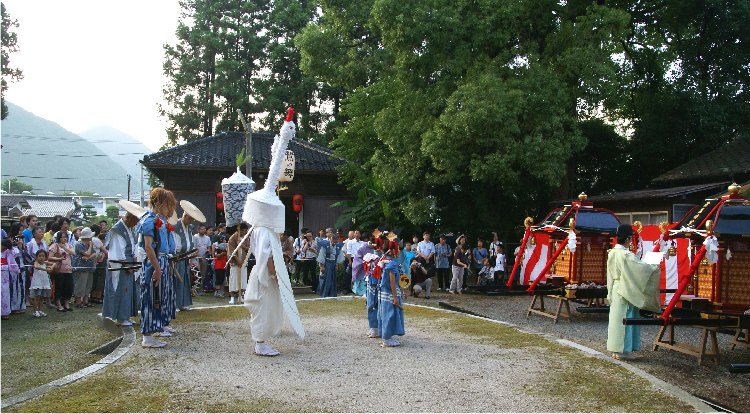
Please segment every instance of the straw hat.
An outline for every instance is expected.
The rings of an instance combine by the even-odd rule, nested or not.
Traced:
[[[202,223],[206,223],[206,216],[202,213],[200,209],[190,202],[186,200],[181,200],[179,203],[182,208],[189,216],[193,218],[197,221]]]
[[[94,234],[92,230],[88,227],[84,227],[81,231],[79,238],[82,239],[89,239],[93,238]]]
[[[121,199],[118,203],[122,208],[136,217],[140,218],[144,214],[146,213],[146,209],[130,201],[125,199]]]

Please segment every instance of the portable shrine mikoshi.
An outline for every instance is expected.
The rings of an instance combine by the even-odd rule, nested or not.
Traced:
[[[592,304],[596,304],[595,308],[607,311],[602,302],[606,295],[606,269],[607,253],[620,222],[612,211],[594,207],[592,202],[588,201],[585,193],[581,193],[577,200],[551,211],[539,225],[531,225],[530,219],[525,220],[526,231],[507,285],[509,288],[515,283],[521,286],[527,286],[525,292],[534,296],[526,315],[536,314],[553,318],[556,322],[561,317],[570,319],[569,300],[584,301],[590,310]],[[558,301],[556,312],[550,312],[545,309],[544,296]],[[562,313],[564,305],[567,314]],[[539,308],[535,307],[539,301]]]
[[[626,319],[623,323],[631,325],[663,325],[654,343],[654,350],[662,347],[698,357],[699,365],[706,356],[716,358],[718,354],[716,335],[718,328],[733,328],[735,333],[732,343],[732,348],[738,345],[750,348],[750,315],[743,313],[750,309],[750,233],[750,203],[739,194],[740,186],[732,184],[727,195],[706,200],[703,206],[689,213],[672,227],[669,237],[673,239],[685,239],[689,241],[692,255],[691,266],[686,274],[680,274],[677,291],[659,317]],[[677,324],[701,327],[700,342],[698,348],[674,341],[674,328]],[[705,346],[710,339],[711,349],[707,351]],[[668,332],[668,339],[663,338]]]

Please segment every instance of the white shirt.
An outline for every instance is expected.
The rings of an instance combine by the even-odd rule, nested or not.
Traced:
[[[350,257],[354,257],[359,248],[364,244],[364,242],[354,239],[348,241],[350,242],[346,244],[346,252]]]
[[[417,252],[422,255],[422,256],[427,257],[431,254],[435,254],[435,250],[434,243],[430,241],[427,242],[423,240],[424,241],[420,241],[417,245]]]
[[[504,271],[505,269],[505,254],[501,253],[500,253],[496,255],[496,262],[494,270],[495,272],[500,271]]]
[[[201,236],[200,234],[195,234],[193,237],[193,245],[197,248],[199,257],[204,257],[211,243],[210,237],[206,235]]]

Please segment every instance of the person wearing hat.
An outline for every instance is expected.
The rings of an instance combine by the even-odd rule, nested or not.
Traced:
[[[289,141],[295,136],[295,127],[292,120],[293,111],[290,107],[285,122],[274,142],[269,173],[263,188],[248,195],[243,213],[243,220],[253,226],[248,236],[250,249],[256,260],[256,264],[251,271],[247,290],[244,297],[245,305],[251,314],[250,324],[252,337],[255,342],[255,354],[262,356],[276,356],[281,353],[266,343],[267,339],[280,335],[284,320],[284,314],[295,332],[300,338],[304,338],[305,334],[295,302],[290,280],[284,260],[279,234],[285,231],[285,208],[275,191],[282,168],[282,163]]]
[[[175,242],[175,251],[177,255],[182,255],[195,248],[193,234],[196,233],[194,221],[205,222],[205,217],[201,211],[193,204],[186,200],[181,200],[179,203],[184,212],[181,218],[175,226],[174,236]],[[189,261],[190,260],[184,259],[176,262],[175,266],[179,276],[174,281],[175,285],[176,305],[176,309],[185,310],[192,305],[192,295],[190,279],[191,275]],[[201,274],[205,274],[204,267]]]
[[[141,332],[143,336],[142,347],[147,348],[162,348],[168,344],[154,338],[154,334],[162,332],[172,319],[173,311],[173,304],[172,285],[169,275],[169,255],[175,254],[175,248],[172,224],[168,224],[168,218],[174,214],[176,201],[171,191],[158,187],[151,190],[149,197],[149,210],[141,219],[136,229],[139,239],[139,247],[144,248],[146,258],[143,262],[140,280],[141,298],[140,314],[141,320]]]
[[[320,266],[320,276],[318,294],[322,297],[337,297],[336,271],[340,269],[345,257],[343,249],[343,242],[339,242],[339,238],[334,233],[333,227],[326,230],[326,238],[318,241],[318,262]]]
[[[128,266],[113,261],[137,262],[137,242],[134,230],[140,219],[147,212],[143,208],[127,200],[120,200],[119,205],[126,210],[125,216],[115,223],[107,233],[104,246],[108,249],[108,264],[104,287],[104,294],[102,312],[102,316],[112,319],[117,325],[130,326],[134,323],[129,319],[138,314],[138,284],[136,283],[134,270],[109,270]]]
[[[95,257],[94,246],[92,240],[94,233],[88,226],[81,230],[79,240],[74,247],[75,254],[74,263],[74,272],[75,276],[74,287],[75,306],[78,308],[89,307],[88,296],[91,291],[93,283],[93,275],[95,263]]]
[[[623,325],[623,318],[639,318],[639,308],[657,312],[661,309],[658,301],[660,272],[659,266],[645,263],[640,260],[628,249],[633,233],[632,226],[624,224],[617,228],[617,244],[608,252],[607,267],[607,286],[608,290],[607,299],[610,305],[607,344],[607,350],[613,353],[613,359],[632,359],[632,351],[640,351],[640,325]]]

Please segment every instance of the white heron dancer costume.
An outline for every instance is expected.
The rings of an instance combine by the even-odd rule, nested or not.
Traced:
[[[266,340],[281,333],[285,313],[293,329],[300,338],[304,338],[305,333],[296,306],[289,277],[283,256],[279,235],[285,228],[285,208],[275,191],[281,171],[282,162],[289,142],[295,135],[295,126],[292,120],[294,111],[289,107],[286,119],[279,134],[275,138],[271,150],[272,159],[267,180],[263,188],[248,195],[243,214],[243,219],[252,225],[249,236],[250,242],[250,251],[255,255],[256,263],[251,272],[247,290],[244,297],[245,305],[251,313],[251,333],[255,344],[255,353],[264,356],[277,356],[279,352],[265,343]]]

